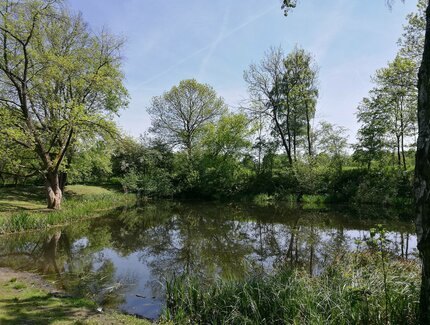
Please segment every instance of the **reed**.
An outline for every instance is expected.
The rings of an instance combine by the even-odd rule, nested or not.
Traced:
[[[162,318],[179,323],[214,324],[388,324],[416,324],[419,298],[420,268],[417,261],[408,261],[395,258],[386,259],[382,265],[380,253],[367,250],[347,254],[328,265],[323,273],[316,277],[312,277],[304,270],[282,268],[271,274],[262,274],[251,275],[239,280],[228,280],[218,279],[211,283],[203,283],[194,277],[183,276],[172,279],[167,285],[167,304]],[[387,287],[389,294],[389,308],[387,308]]]

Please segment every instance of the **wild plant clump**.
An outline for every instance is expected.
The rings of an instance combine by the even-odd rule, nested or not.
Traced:
[[[183,276],[174,279],[167,284],[167,305],[164,312],[165,319],[180,323],[213,324],[417,324],[418,314],[420,279],[420,266],[417,260],[405,260],[392,256],[384,247],[385,236],[383,232],[376,236],[374,234],[365,247],[354,252],[344,253],[338,256],[329,264],[319,276],[312,277],[305,270],[282,267],[271,274],[251,275],[241,280],[228,280],[218,279],[211,283],[204,284],[195,277]]]

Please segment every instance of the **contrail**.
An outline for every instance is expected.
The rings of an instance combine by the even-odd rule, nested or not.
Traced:
[[[182,59],[177,62],[165,70],[146,80],[141,83],[138,87],[143,86],[152,82],[167,74],[173,70],[186,62],[192,58],[206,51],[206,50],[210,50],[209,54],[203,59],[202,65],[205,64],[204,60],[208,61],[215,50],[217,45],[224,40],[233,34],[266,15],[270,12],[279,7],[278,5],[274,5],[259,14],[252,16],[244,22],[238,25],[227,32],[223,31],[224,27],[222,29],[219,35],[216,40],[203,47],[199,49]],[[228,11],[224,17],[225,21],[228,17]]]
[[[199,73],[199,76],[203,74],[205,72],[206,68],[207,65],[212,56],[219,44],[220,43],[221,43],[224,38],[226,28],[228,23],[228,19],[230,14],[230,6],[228,6],[225,12],[223,20],[220,31],[217,37],[216,38],[210,45],[209,51],[205,58],[202,61]]]

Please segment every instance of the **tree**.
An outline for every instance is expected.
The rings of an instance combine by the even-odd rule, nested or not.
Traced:
[[[205,126],[209,123],[214,121],[226,111],[226,106],[222,98],[218,96],[213,88],[206,84],[201,84],[193,79],[181,81],[178,86],[174,86],[171,90],[158,97],[154,97],[148,111],[152,120],[151,132],[155,134],[168,143],[175,147],[185,148],[190,160],[192,156],[193,150],[198,143]]]
[[[422,279],[420,303],[420,324],[430,324],[430,172],[430,72],[430,2],[426,0],[425,9],[425,24],[423,52],[418,77],[418,101],[417,105],[418,125],[418,134],[416,158],[415,173],[415,196],[416,218],[416,225],[418,240],[418,247],[423,264],[422,269]],[[295,0],[282,0],[287,9],[295,6]],[[392,0],[386,0],[387,4],[391,4]]]
[[[244,154],[244,150],[250,148],[251,144],[249,138],[254,131],[246,115],[241,113],[237,114],[230,113],[222,115],[217,123],[211,123],[207,125],[203,140],[204,149],[213,156],[224,156],[239,157]]]
[[[365,98],[359,108],[358,119],[362,124],[359,134],[359,144],[356,153],[356,157],[366,161],[369,168],[372,160],[382,153],[383,147],[390,147],[396,152],[398,166],[406,170],[406,163],[405,146],[415,142],[416,126],[416,104],[417,88],[416,67],[414,62],[407,58],[397,55],[393,62],[389,62],[388,67],[377,70],[376,75],[372,79],[375,85],[370,92],[370,98]]]
[[[388,116],[385,106],[380,97],[373,96],[369,98],[364,98],[358,109],[357,117],[359,122],[363,124],[358,131],[358,143],[354,155],[356,159],[366,164],[368,169],[370,169],[372,161],[380,159],[387,144],[386,142],[387,124]]]
[[[172,185],[173,165],[173,153],[168,145],[157,140],[151,139],[146,135],[139,137],[138,141],[129,137],[123,137],[117,144],[112,159],[112,168],[114,176],[118,177],[123,187],[124,191],[134,191],[146,196],[152,196],[163,197],[172,195],[175,189]]]
[[[2,0],[0,4],[0,35],[2,43],[0,50],[0,102],[2,106],[0,114],[1,135],[37,156],[39,166],[26,166],[43,176],[46,182],[48,208],[59,209],[61,204],[62,196],[59,177],[60,168],[72,143],[78,138],[85,138],[100,134],[113,133],[114,127],[112,119],[119,109],[127,104],[127,92],[124,87],[120,52],[123,42],[108,33],[92,34],[80,15],[71,14],[58,0]]]
[[[252,114],[262,115],[270,119],[273,131],[279,137],[283,147],[287,155],[290,165],[292,164],[291,141],[288,131],[282,126],[286,124],[281,118],[288,119],[289,115],[283,114],[283,97],[281,85],[285,73],[284,60],[284,55],[281,48],[271,48],[266,54],[262,61],[258,64],[251,64],[246,72],[244,72],[244,78],[248,85],[248,90],[251,97],[251,107],[250,109]]]
[[[388,134],[394,136],[394,141],[397,154],[398,165],[403,167],[406,171],[405,147],[407,138],[414,137],[416,126],[416,100],[417,94],[416,89],[416,83],[415,66],[414,62],[408,59],[396,56],[395,60],[389,63],[388,67],[378,70],[374,79],[376,86],[372,91],[379,96],[381,101],[386,105],[387,112]]]
[[[401,47],[399,52],[401,56],[407,58],[411,60],[416,64],[417,72],[421,62],[423,52],[425,31],[426,21],[425,14],[425,10],[427,6],[427,0],[418,0],[417,9],[419,11],[408,14],[407,18],[408,24],[403,27],[404,31],[401,37],[398,42],[398,45]]]
[[[281,143],[287,155],[289,164],[292,165],[297,156],[298,142],[305,133],[307,137],[307,150],[311,155],[311,121],[315,113],[315,108],[318,91],[316,86],[317,78],[317,68],[313,63],[312,56],[302,49],[296,47],[289,55],[285,57],[281,48],[271,48],[259,64],[251,64],[244,74],[244,78],[248,85],[248,89],[251,99],[251,105],[248,109],[255,116],[268,118],[272,127],[272,132]]]
[[[62,172],[67,174],[68,182],[73,183],[100,182],[107,181],[112,172],[112,156],[114,148],[113,141],[107,141],[103,139],[97,139],[93,141],[85,140],[87,141],[77,141],[72,148],[70,148],[69,153],[73,153],[72,156],[67,159],[67,164],[63,167]]]
[[[422,324],[430,324],[430,172],[430,74],[430,2],[428,2],[425,13],[426,21],[424,50],[418,77],[418,134],[416,158],[415,173],[415,194],[416,216],[416,223],[418,242],[418,247],[422,261],[422,279],[420,305],[420,320]]]
[[[342,167],[343,158],[346,154],[346,150],[348,146],[346,132],[348,130],[343,127],[332,124],[328,122],[322,121],[319,126],[317,133],[317,137],[318,147],[320,152],[329,156],[335,168],[341,171]]]
[[[37,159],[33,152],[26,151],[21,149],[21,146],[12,141],[4,137],[0,137],[0,181],[4,184],[12,182],[16,185],[22,180],[26,181],[28,179],[39,175],[35,175],[33,172],[29,172],[26,168],[28,165],[37,165]]]
[[[228,113],[223,115],[216,123],[212,123],[207,126],[202,142],[203,146],[202,154],[202,158],[199,162],[200,172],[199,178],[201,185],[200,192],[212,197],[229,196],[236,193],[242,188],[246,181],[248,176],[247,170],[243,160],[251,146],[250,137],[254,131],[252,125],[245,114],[240,113],[236,114],[232,113]]]
[[[312,156],[312,137],[311,124],[315,114],[318,95],[318,66],[315,64],[311,54],[296,46],[293,51],[288,55],[284,63],[286,70],[286,75],[283,81],[283,85],[286,91],[290,93],[291,111],[291,126],[293,153],[294,158],[296,161],[299,137],[305,136],[306,150],[309,156]]]

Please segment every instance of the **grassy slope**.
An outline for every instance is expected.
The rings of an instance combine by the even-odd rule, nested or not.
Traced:
[[[35,187],[0,188],[0,234],[16,232],[37,229],[45,229],[55,225],[65,224],[90,217],[100,216],[108,213],[114,209],[127,205],[132,204],[135,200],[133,195],[128,195],[101,187],[94,186],[74,185],[66,188],[62,209],[58,211],[54,211],[46,209],[44,203],[43,188]]]
[[[0,324],[104,324],[135,324],[148,325],[150,322],[130,316],[114,313],[108,313],[96,314],[94,303],[85,299],[80,299],[68,297],[61,297],[61,295],[52,295],[40,279],[35,276],[33,277],[27,273],[15,272],[4,269],[0,271]]]
[[[42,210],[46,208],[44,187],[29,187],[19,186],[17,187],[0,187],[0,215],[24,210],[29,211]],[[76,185],[67,186],[65,193],[65,199],[83,196],[86,195],[92,195],[111,194],[113,191],[97,186]]]

